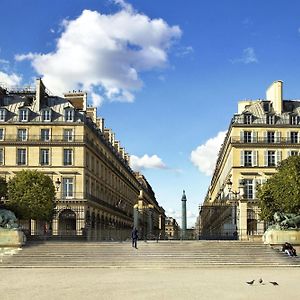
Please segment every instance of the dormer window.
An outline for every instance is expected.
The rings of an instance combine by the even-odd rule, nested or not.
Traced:
[[[28,109],[20,109],[19,112],[19,121],[22,122],[27,122],[28,120],[28,116],[29,114]]]
[[[5,120],[6,122],[6,109],[0,109],[0,121],[4,122]]]
[[[65,111],[65,121],[68,122],[73,122],[74,120],[74,109],[72,108],[66,108]]]
[[[244,117],[244,124],[252,124],[253,119],[251,114],[245,114]]]
[[[299,117],[296,115],[291,115],[290,118],[290,124],[293,125],[298,125],[299,123]]]
[[[42,121],[46,121],[50,122],[51,120],[51,109],[44,109],[46,110],[42,110]]]
[[[275,123],[275,115],[267,115],[267,124],[272,125],[276,124]]]

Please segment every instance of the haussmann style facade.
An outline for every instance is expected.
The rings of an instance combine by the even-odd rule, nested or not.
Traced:
[[[292,155],[299,155],[300,147],[300,100],[283,100],[283,81],[276,81],[267,90],[265,100],[246,100],[238,102],[238,112],[233,116],[223,144],[221,147],[209,189],[199,215],[200,233],[200,238],[216,238],[253,239],[262,235],[267,225],[259,217],[259,208],[257,204],[256,189],[257,185],[262,184],[272,175],[276,172],[276,167],[280,161],[285,159]]]
[[[150,185],[142,174],[133,172],[129,165],[129,156],[121,146],[111,129],[105,128],[103,118],[97,117],[97,108],[87,106],[87,94],[82,91],[65,93],[63,97],[54,96],[49,93],[41,80],[36,79],[36,89],[11,89],[0,87],[0,175],[7,180],[23,169],[32,169],[37,170],[51,177],[57,189],[56,200],[57,200],[56,213],[52,223],[48,225],[50,234],[54,236],[83,236],[93,240],[121,240],[129,237],[133,226],[137,226],[143,239],[165,231],[165,213],[163,208],[158,204],[153,191]],[[31,234],[41,234],[44,230],[45,223],[31,220]]]

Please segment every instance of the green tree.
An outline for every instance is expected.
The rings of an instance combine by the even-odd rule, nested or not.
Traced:
[[[8,191],[9,209],[15,212],[19,219],[31,219],[48,221],[52,219],[54,213],[55,203],[55,188],[50,177],[43,174],[35,170],[23,170],[8,181]]]
[[[266,183],[258,187],[258,192],[257,194],[261,211],[261,215],[262,219],[266,220],[271,221],[274,213],[277,211],[288,213],[300,213],[300,156],[292,156],[287,159],[282,161],[277,170],[278,172],[268,179]]]
[[[6,198],[7,194],[7,184],[6,180],[2,177],[0,177],[0,200],[2,197]]]

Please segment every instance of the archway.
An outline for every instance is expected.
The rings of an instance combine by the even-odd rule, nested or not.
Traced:
[[[76,235],[76,215],[74,211],[70,209],[64,209],[59,215],[59,225],[58,227],[59,235],[68,235],[66,236]]]

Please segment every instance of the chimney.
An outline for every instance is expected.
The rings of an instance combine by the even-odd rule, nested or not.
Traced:
[[[64,93],[64,98],[68,100],[75,108],[76,109],[84,111],[86,111],[87,107],[87,94],[86,92],[78,91],[78,92],[74,90],[73,92]]]
[[[267,90],[266,93],[266,100],[268,100],[272,102],[274,110],[277,114],[281,114],[283,109],[283,82],[280,80],[273,82]]]
[[[41,79],[42,78],[37,78],[36,81],[36,110],[39,111],[40,111],[42,105],[42,101],[45,97],[45,87]]]
[[[96,123],[98,128],[100,129],[103,134],[104,132],[104,118],[97,118],[97,123]]]

